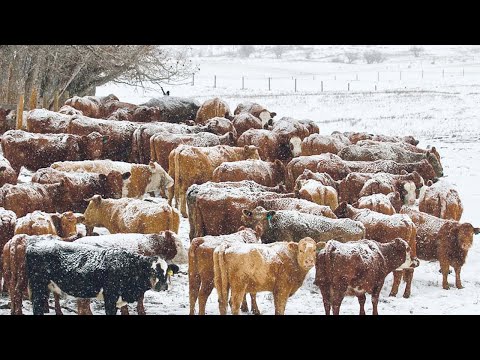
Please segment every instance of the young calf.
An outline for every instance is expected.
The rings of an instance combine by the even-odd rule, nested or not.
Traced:
[[[345,296],[357,296],[360,306],[360,315],[365,315],[364,305],[366,300],[365,293],[372,294],[373,315],[378,315],[378,302],[380,293],[387,275],[396,269],[407,268],[411,266],[410,247],[403,239],[398,238],[388,243],[382,244],[372,240],[364,240],[346,243],[341,243],[334,240],[328,241],[324,249],[317,254],[316,263],[316,274],[314,284],[318,286],[321,291],[326,315],[330,315],[332,307],[334,315],[339,315],[340,307]]]
[[[454,189],[450,183],[443,181],[438,181],[427,188],[419,198],[419,211],[444,219],[459,221],[463,213],[463,206],[459,195],[456,189]]]

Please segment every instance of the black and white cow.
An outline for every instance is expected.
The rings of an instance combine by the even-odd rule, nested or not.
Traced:
[[[177,265],[169,265],[162,259],[158,257],[147,257],[129,252],[121,249],[98,247],[84,244],[70,243],[54,240],[28,242],[26,253],[26,269],[34,315],[40,315],[44,313],[44,305],[48,298],[50,290],[58,294],[64,293],[79,298],[91,298],[96,297],[105,301],[105,311],[107,315],[115,315],[118,308],[142,298],[145,292],[150,289],[156,291],[167,290],[170,276],[179,269]]]

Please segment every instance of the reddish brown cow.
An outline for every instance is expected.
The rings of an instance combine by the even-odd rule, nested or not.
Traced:
[[[51,168],[45,168],[37,171],[32,177],[32,183],[47,184],[54,184],[64,181],[64,194],[58,207],[59,211],[64,211],[71,210],[77,212],[84,212],[88,206],[88,202],[84,200],[98,194],[105,198],[121,198],[124,184],[131,174],[127,172],[123,174],[117,171],[112,171],[106,175],[97,173],[77,172],[67,172],[61,171]]]
[[[150,137],[150,160],[158,162],[168,173],[169,167],[169,153],[181,144],[200,147],[209,147],[219,145],[224,145],[235,146],[236,142],[236,138],[232,132],[220,136],[210,133],[205,132],[193,134],[176,134],[161,132]]]
[[[146,121],[138,119],[139,116],[147,118],[147,121],[157,121],[175,123],[185,122],[187,120],[194,120],[201,104],[196,100],[189,98],[169,96],[165,96],[158,98],[153,98],[139,106],[148,108],[147,111],[142,111],[141,115],[134,114],[135,121]]]
[[[408,136],[398,137],[398,136],[376,135],[363,132],[364,133],[348,132],[342,133],[350,140],[352,144],[356,144],[358,141],[367,140],[372,140],[382,142],[395,142],[393,143],[404,142],[415,146],[420,142],[412,136]]]
[[[336,137],[317,134],[313,134],[303,139],[301,146],[301,156],[317,155],[325,153],[329,153],[336,154],[347,145],[340,140]]]
[[[8,241],[14,236],[14,234],[17,218],[16,214],[12,211],[6,210],[2,207],[0,207],[0,249],[3,249],[3,247],[6,243]],[[0,269],[1,272],[1,266]],[[0,278],[1,281],[1,275]]]
[[[300,124],[304,125],[308,130],[310,134],[319,134],[320,132],[319,126],[312,120],[307,119],[303,119],[301,120],[297,120]]]
[[[251,129],[246,131],[238,138],[237,143],[238,146],[254,145],[259,148],[259,155],[262,160],[272,162],[276,160],[288,161],[293,157],[301,153],[299,148],[301,141],[301,139],[297,137],[291,138],[286,134],[282,134],[267,130],[259,129]]]
[[[398,238],[392,241],[384,244],[371,240],[364,240],[348,243],[343,243],[333,240],[327,242],[325,248],[318,253],[315,264],[316,272],[314,284],[318,286],[321,291],[326,315],[330,315],[332,307],[334,315],[339,315],[341,304],[345,296],[357,296],[360,306],[360,315],[365,315],[364,305],[366,301],[366,293],[372,294],[373,315],[378,315],[378,304],[380,293],[387,275],[396,269],[407,268],[411,266],[409,246],[405,240]]]
[[[65,101],[65,105],[71,106],[75,109],[79,110],[86,116],[94,118],[100,118],[105,117],[105,105],[114,101],[120,101],[115,95],[111,94],[103,97],[89,96],[80,97],[75,96]]]
[[[366,209],[357,209],[343,201],[334,212],[338,218],[349,218],[353,220],[359,221],[364,224],[366,232],[364,237],[383,243],[394,240],[396,237],[404,239],[410,245],[412,260],[418,265],[418,260],[416,257],[416,226],[408,216],[403,214],[387,215]],[[413,268],[411,268],[394,272],[394,280],[390,296],[396,296],[403,275],[406,284],[405,291],[403,297],[408,298],[411,293],[411,285],[414,272]]]
[[[21,130],[10,130],[4,134],[1,145],[4,154],[18,175],[22,166],[33,171],[49,166],[55,161],[98,159],[105,155],[105,142],[108,142],[108,136],[104,136],[96,132],[81,136],[66,134],[36,134],[25,132]]]
[[[12,184],[17,184],[17,172],[14,170],[9,161],[0,154],[0,187],[7,183]]]
[[[395,191],[388,194],[375,194],[359,198],[358,201],[353,204],[354,207],[361,209],[368,209],[384,214],[388,215],[392,215],[400,211],[400,210],[403,205],[399,192]]]
[[[419,199],[419,210],[426,213],[436,216],[443,219],[447,219],[459,221],[463,212],[463,206],[458,193],[448,182],[440,181],[428,187]]]
[[[238,137],[239,136],[241,135],[245,132],[250,129],[262,129],[262,121],[258,118],[249,113],[241,113],[237,115],[232,119],[232,122],[237,132]]]
[[[31,212],[38,210],[51,213],[56,211],[60,203],[63,196],[65,186],[63,182],[60,183],[43,185],[34,183],[30,184],[20,184],[16,185],[6,184],[0,188],[0,206],[13,211],[19,218]]]
[[[73,114],[67,114],[56,112],[51,111],[44,109],[35,109],[28,112],[26,117],[27,129],[28,132],[46,134],[51,134],[68,133],[68,128]],[[68,109],[64,109],[65,112]]]
[[[285,182],[285,165],[280,160],[276,160],[272,163],[267,162],[260,160],[242,160],[244,161],[225,162],[216,168],[213,173],[212,181],[217,182],[252,180],[259,184],[266,186],[273,187]]]
[[[358,141],[356,145],[363,146],[377,146],[381,144],[393,150],[405,150],[418,153],[427,154],[427,152],[430,152],[436,156],[440,162],[440,156],[435,146],[430,149],[423,149],[408,143],[402,141],[398,142],[387,142],[386,145],[384,141],[366,140],[361,140],[363,141]]]
[[[206,302],[214,287],[214,272],[213,253],[216,247],[225,242],[230,243],[240,242],[247,243],[260,243],[260,236],[253,230],[249,228],[240,228],[238,232],[229,235],[211,236],[198,237],[193,239],[190,245],[189,254],[189,266],[188,270],[189,278],[189,287],[190,315],[195,315],[195,305],[198,298],[199,305],[199,315],[205,315]],[[256,294],[252,293],[251,296],[252,303],[251,307],[254,314],[260,314],[256,301]],[[246,303],[242,307],[242,311],[247,310]]]
[[[265,107],[256,103],[250,102],[243,102],[238,105],[234,112],[234,116],[243,113],[249,113],[256,117],[260,119],[262,123],[262,128],[265,128],[265,125],[272,125],[273,117],[275,117],[277,113],[268,111]]]
[[[336,191],[338,188],[339,182],[336,181],[327,173],[312,172],[311,170],[307,169],[305,169],[303,173],[299,176],[297,178],[295,182],[296,184],[300,181],[305,180],[311,180],[309,179],[315,180],[326,186],[328,186],[333,187]],[[295,189],[299,187],[295,186]]]
[[[212,99],[206,100],[198,110],[195,119],[195,123],[200,124],[205,124],[209,120],[216,117],[223,117],[228,119],[231,117],[230,110],[228,104],[217,97]]]
[[[460,276],[461,268],[465,263],[468,252],[473,242],[473,235],[480,234],[480,228],[475,228],[469,223],[461,223],[457,221],[440,219],[440,218],[403,206],[400,212],[409,216],[415,224],[417,228],[417,255],[420,259],[430,261],[435,260],[439,260],[443,278],[442,285],[444,289],[449,289],[448,279],[447,278],[450,266],[454,267],[456,280],[455,284],[458,289],[463,288]]]

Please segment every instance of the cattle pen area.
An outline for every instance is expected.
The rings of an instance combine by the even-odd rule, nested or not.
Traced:
[[[201,69],[181,84],[137,88],[112,82],[97,88],[95,96],[64,99],[56,111],[38,108],[23,112],[22,124],[16,123],[15,112],[2,111],[0,165],[0,238],[3,247],[0,315],[44,313],[48,294],[49,315],[106,314],[186,315],[199,314],[324,315],[329,305],[343,315],[359,315],[363,299],[365,314],[395,315],[480,314],[480,188],[480,57],[476,51],[459,51],[457,47],[428,46],[420,57],[388,47],[381,48],[387,56],[381,63],[340,62],[334,46],[325,47],[305,56],[292,50],[280,58],[253,56],[238,59],[206,49],[194,58]],[[26,290],[30,280],[36,301],[29,300]],[[85,268],[82,278],[73,274],[78,263]],[[77,252],[76,246],[84,246],[77,257],[70,259],[64,254]],[[85,273],[97,266],[103,269],[102,275]],[[248,310],[239,308],[245,294]],[[333,294],[328,305],[323,295]],[[346,45],[341,54],[353,50]]]

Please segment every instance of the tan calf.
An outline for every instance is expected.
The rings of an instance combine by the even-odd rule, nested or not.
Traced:
[[[338,196],[337,192],[333,187],[324,185],[320,182],[316,180],[311,179],[309,180],[301,180],[297,182],[295,192],[298,198],[304,199],[316,203],[316,204],[329,206],[333,212],[338,206]]]

